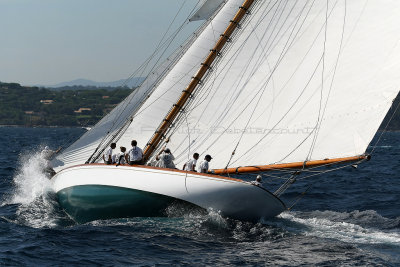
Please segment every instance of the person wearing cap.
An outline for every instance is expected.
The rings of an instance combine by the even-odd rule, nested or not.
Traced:
[[[137,164],[135,165],[140,165],[142,164],[143,152],[141,148],[137,147],[137,141],[132,139],[131,144],[132,147],[125,156],[125,159],[127,163],[128,161],[130,165]]]
[[[193,158],[186,162],[183,167],[183,170],[187,171],[191,171],[196,172],[196,167],[197,161],[199,157],[199,154],[198,153],[194,153],[193,156]]]
[[[209,165],[210,160],[211,162],[212,157],[210,155],[206,155],[204,159],[200,164],[199,169],[200,167],[200,172],[203,173],[208,173]]]
[[[115,155],[114,163],[116,163],[118,165],[125,164],[126,162],[125,158],[126,154],[126,148],[122,146],[120,148],[120,152]]]
[[[108,164],[112,164],[113,163],[112,156],[113,158],[112,151],[112,150],[116,148],[116,143],[111,143],[110,147],[106,149],[102,157],[104,162],[104,163]]]
[[[262,177],[261,175],[257,175],[256,179],[255,181],[251,181],[251,184],[258,186],[262,186],[261,182],[262,184]]]
[[[156,161],[156,166],[162,168],[167,168],[174,169],[176,168],[174,163],[173,160],[175,159],[171,152],[169,148],[164,148],[166,149],[162,149],[160,152],[156,157],[157,163]]]

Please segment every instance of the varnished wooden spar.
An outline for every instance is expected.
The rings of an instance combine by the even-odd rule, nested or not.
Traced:
[[[298,169],[314,167],[321,166],[329,164],[342,163],[354,162],[367,159],[368,160],[370,159],[370,155],[363,155],[359,156],[330,159],[303,162],[286,163],[282,164],[277,164],[254,166],[247,166],[235,168],[220,169],[216,169],[212,170],[212,174],[222,175],[226,174],[243,173],[249,173],[271,171],[279,169]]]
[[[146,146],[143,155],[144,161],[147,161],[167,131],[169,127],[173,122],[176,118],[180,111],[185,105],[187,101],[197,87],[197,86],[205,75],[212,64],[234,31],[236,29],[249,8],[253,4],[254,0],[245,0],[243,4],[239,9],[235,16],[219,39],[214,48],[210,52],[206,60],[202,63],[200,68],[197,73],[192,79],[190,83],[186,89],[182,91],[180,98],[178,100],[173,106],[167,115],[163,120],[157,130],[152,137]]]

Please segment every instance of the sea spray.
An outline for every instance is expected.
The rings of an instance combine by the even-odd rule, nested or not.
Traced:
[[[44,170],[47,164],[47,160],[43,156],[41,151],[37,151],[30,153],[24,153],[20,158],[19,163],[19,167],[16,174],[13,179],[14,181],[15,191],[10,202],[13,204],[21,204],[26,205],[35,201],[39,197],[52,190],[51,182],[46,176]]]
[[[46,176],[45,169],[48,163],[44,156],[42,146],[38,150],[29,152],[22,153],[19,158],[17,171],[13,178],[14,188],[2,205],[13,204],[18,205],[16,222],[38,228],[56,226],[56,219],[54,208],[57,204],[52,187],[52,181]]]

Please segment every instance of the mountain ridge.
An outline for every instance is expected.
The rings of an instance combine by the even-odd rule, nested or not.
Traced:
[[[131,88],[136,87],[137,87],[143,82],[145,78],[143,77],[133,77],[135,78],[127,79],[123,79],[114,81],[106,82],[100,82],[94,81],[87,79],[82,78],[64,82],[59,83],[52,85],[34,85],[36,86],[46,88],[58,88],[72,86],[85,86],[106,87],[121,87],[126,86]]]

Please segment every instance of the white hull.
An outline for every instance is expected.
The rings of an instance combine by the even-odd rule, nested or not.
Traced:
[[[89,165],[81,165],[65,169],[56,174],[52,179],[55,192],[59,194],[62,190],[69,189],[81,186],[103,186],[117,188],[123,188],[137,190],[141,192],[147,192],[188,202],[205,209],[212,209],[221,213],[222,215],[242,220],[257,220],[261,218],[270,218],[276,216],[286,209],[285,205],[276,197],[265,189],[255,186],[250,183],[240,180],[212,175],[142,166],[121,166],[98,164],[91,164]]]

